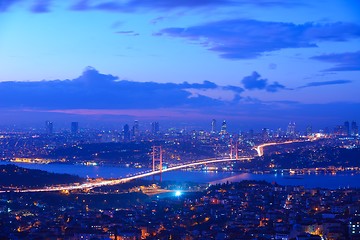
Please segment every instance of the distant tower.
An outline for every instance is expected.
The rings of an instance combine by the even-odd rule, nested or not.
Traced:
[[[139,123],[137,119],[136,121],[135,119],[133,128],[134,130],[134,135],[135,137],[139,136]]]
[[[354,121],[352,121],[351,126],[351,135],[354,136],[358,135],[358,127],[356,122]]]
[[[211,133],[216,133],[216,120],[214,119],[212,119],[211,126]]]
[[[130,141],[130,129],[128,124],[125,124],[123,128],[123,137],[124,141]]]
[[[49,121],[46,121],[45,124],[46,133],[50,135],[51,134],[53,134],[53,122]]]
[[[162,146],[153,146],[152,149],[152,158],[153,168],[152,166],[153,171],[156,171],[157,169],[156,162],[159,162],[158,168],[160,173],[160,181],[162,180],[163,162],[163,153]],[[154,179],[154,174],[153,176],[153,181]]]
[[[79,130],[79,123],[77,122],[71,122],[71,133],[73,134],[77,134]]]
[[[309,136],[312,134],[312,126],[310,125],[309,124],[306,128],[306,135]]]
[[[344,135],[349,136],[350,134],[350,125],[349,121],[345,121],[347,122],[344,122]]]
[[[290,122],[288,125],[286,134],[288,135],[286,136],[294,136],[295,134],[295,130],[296,126],[295,122]]]
[[[221,127],[221,134],[226,134],[227,132],[227,125],[225,120],[224,120]]]
[[[267,128],[263,128],[262,131],[262,138],[265,140],[269,139],[270,135],[270,130]]]
[[[159,134],[159,122],[152,122],[151,127],[152,125],[152,134],[156,135]]]
[[[254,138],[254,131],[255,130],[251,129],[249,131],[249,138]]]

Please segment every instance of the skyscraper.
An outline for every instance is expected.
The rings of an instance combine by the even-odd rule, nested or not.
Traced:
[[[79,126],[78,122],[71,122],[71,133],[73,134],[77,134],[79,130]]]
[[[45,124],[46,133],[49,134],[53,134],[53,122],[49,121],[46,121]]]
[[[134,123],[133,129],[133,133],[134,137],[135,137],[139,136],[139,124],[138,120],[135,120]]]
[[[211,126],[211,133],[216,133],[216,120],[214,119],[212,119]]]
[[[345,136],[349,136],[350,134],[350,125],[349,121],[345,121],[344,124],[344,134]]]
[[[358,127],[356,122],[354,121],[352,121],[351,126],[351,136],[356,136],[359,132],[358,131]]]
[[[286,136],[294,136],[295,134],[296,129],[296,125],[295,122],[290,122],[288,125],[286,134],[288,135]]]
[[[306,135],[309,136],[312,134],[312,126],[310,125],[309,124],[306,128]]]
[[[157,135],[159,132],[159,122],[152,122],[151,126],[151,130],[152,134]]]
[[[128,124],[125,124],[123,128],[123,137],[124,141],[130,141],[130,129]]]
[[[227,132],[227,125],[225,120],[222,122],[221,131],[220,133],[222,134],[226,134]]]
[[[262,131],[262,138],[265,140],[269,139],[270,135],[270,130],[267,128],[263,128]]]

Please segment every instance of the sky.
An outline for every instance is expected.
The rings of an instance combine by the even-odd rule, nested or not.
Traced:
[[[353,0],[163,0],[0,0],[0,125],[44,123],[45,119],[56,122],[79,121],[83,123],[121,124],[138,120],[142,122],[157,121],[183,125],[201,125],[210,129],[211,119],[226,120],[233,129],[266,128],[285,128],[289,121],[295,122],[300,126],[312,125],[319,128],[341,124],[345,121],[360,121],[360,1]]]

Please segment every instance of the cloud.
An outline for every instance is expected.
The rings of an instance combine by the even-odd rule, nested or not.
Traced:
[[[21,0],[1,0],[0,3],[0,12],[4,12],[9,10],[11,6],[16,4],[17,3],[23,1]]]
[[[73,121],[75,117],[81,121],[94,121],[98,123],[102,121],[118,122],[122,119],[150,119],[178,121],[208,120],[213,118],[224,119],[235,122],[251,122],[252,127],[256,126],[267,127],[275,126],[282,122],[286,123],[293,120],[306,122],[317,121],[321,124],[325,121],[342,121],[344,116],[350,119],[358,119],[360,112],[355,110],[360,108],[360,103],[305,104],[293,102],[266,102],[255,99],[244,98],[240,95],[245,89],[239,86],[228,85],[222,86],[209,81],[204,81],[200,83],[170,83],[140,82],[121,80],[116,76],[101,73],[94,68],[88,67],[79,77],[69,80],[47,80],[36,82],[0,82],[0,118],[13,124],[28,121],[42,122],[46,119],[65,121]],[[255,72],[245,78],[247,87],[268,91],[277,91],[285,87],[276,82],[271,83],[266,79],[262,78],[259,73]],[[327,82],[320,83],[309,83],[308,86],[320,86]]]
[[[330,68],[323,71],[360,71],[360,51],[355,52],[340,53],[334,54],[328,54],[311,57],[311,59],[313,59],[325,62],[332,63],[336,63],[335,67]]]
[[[226,86],[222,88],[225,90],[230,90],[235,92],[236,93],[241,93],[245,90],[243,88],[236,86],[228,85],[230,86]]]
[[[267,79],[261,79],[261,75],[255,71],[250,75],[245,77],[241,81],[244,86],[245,89],[250,90],[257,90],[255,89],[261,90],[265,90],[269,92],[276,92],[282,89],[286,89],[287,88],[283,85],[277,82],[276,82],[269,84]]]
[[[91,10],[113,11],[118,12],[134,12],[134,11],[147,9],[148,10],[169,10],[179,8],[197,8],[202,7],[227,5],[236,2],[231,0],[201,0],[197,1],[187,0],[174,0],[170,1],[166,0],[159,0],[155,1],[149,0],[132,0],[124,2],[125,1],[98,1],[84,0],[80,0],[71,7],[72,10],[82,11]]]
[[[157,1],[149,0],[72,0],[63,2],[67,3],[68,10],[81,11],[91,11],[96,10],[100,11],[117,12],[155,11],[169,11],[178,9],[185,10],[201,9],[201,8],[205,9],[213,7],[228,7],[248,5],[265,8],[272,7],[283,7],[287,8],[291,7],[306,6],[299,0],[288,1],[290,0],[195,0],[197,1],[189,0],[155,0]],[[30,4],[34,4],[28,9],[34,13],[45,13],[50,11],[51,2],[57,2],[52,0],[0,0],[0,12],[10,11],[13,5],[25,6]],[[19,3],[26,3],[24,4],[17,4]]]
[[[265,88],[267,85],[267,79],[260,79],[261,76],[256,72],[254,72],[249,76],[247,76],[243,78],[241,82],[242,82],[245,88],[249,90],[260,89],[265,89]]]
[[[137,33],[133,31],[116,31],[118,32],[114,32],[121,35],[134,36],[139,36],[139,33]]]
[[[210,105],[215,106],[226,104],[223,99],[210,95],[204,94],[212,90],[227,88],[228,93],[239,93],[240,89],[233,86],[221,86],[209,81],[204,81],[201,83],[191,83],[185,82],[177,84],[172,83],[139,82],[123,80],[119,80],[116,76],[99,73],[96,69],[89,67],[78,78],[71,80],[59,80],[32,82],[0,82],[0,107],[4,108],[45,109],[49,110],[54,109],[150,109],[182,107],[197,108]],[[198,90],[198,94],[195,98],[189,89]]]
[[[193,9],[213,7],[248,5],[251,5],[259,7],[289,7],[303,5],[297,1],[273,0],[205,0],[160,0],[138,0],[120,1],[112,0],[114,1],[105,0],[101,1],[87,0],[80,0],[71,7],[71,9],[79,11],[94,10],[111,11],[128,12],[132,12],[140,10],[148,10],[167,11],[181,8],[182,9]]]
[[[297,87],[300,88],[317,87],[322,86],[331,85],[348,84],[353,82],[350,80],[331,80],[333,81],[316,82],[311,82],[303,86]]]
[[[286,89],[287,88],[283,85],[277,82],[275,82],[271,84],[266,87],[266,90],[269,92],[276,92],[282,89]]]
[[[204,81],[202,82],[204,83],[196,83],[190,84],[187,82],[185,82],[179,85],[180,86],[183,88],[187,88],[200,89],[213,89],[218,88],[218,85],[212,82],[206,80]]]
[[[159,31],[154,35],[161,36],[166,36],[189,39],[189,41],[197,43],[211,51],[218,53],[222,58],[231,59],[246,59],[259,57],[266,53],[283,49],[292,48],[308,48],[317,47],[317,43],[326,41],[337,42],[341,42],[356,38],[360,38],[360,24],[339,22],[324,24],[316,24],[311,22],[303,24],[297,24],[281,22],[272,22],[244,19],[232,19],[212,22],[184,28],[178,27],[166,28]]]
[[[360,119],[360,111],[355,111],[360,108],[360,103],[305,104],[294,102],[266,102],[256,99],[244,98],[240,95],[245,89],[234,85],[221,86],[209,81],[204,81],[200,83],[170,83],[140,82],[121,80],[117,77],[109,74],[103,74],[93,68],[87,67],[79,77],[69,80],[47,80],[36,82],[0,82],[0,116],[2,120],[13,124],[29,121],[42,122],[46,119],[63,119],[58,121],[81,119],[78,121],[94,121],[98,123],[102,121],[118,122],[122,119],[158,119],[176,121],[192,121],[196,120],[207,121],[213,118],[230,120],[237,124],[247,122],[251,122],[252,127],[256,126],[265,127],[278,126],[282,121],[285,125],[288,121],[304,122],[305,123],[318,121],[321,125],[325,121],[336,121],[343,122],[344,115],[349,119]],[[267,91],[282,89],[282,85],[276,82],[269,84],[267,79],[261,78],[260,74],[255,72],[245,78],[250,87]],[[323,82],[321,83],[308,83],[309,87],[330,84],[332,82]]]
[[[35,13],[45,13],[50,12],[50,10],[51,0],[37,0],[31,8],[31,11]]]
[[[89,2],[89,0],[80,0],[78,1],[69,8],[72,10],[81,11],[88,10],[90,9]]]

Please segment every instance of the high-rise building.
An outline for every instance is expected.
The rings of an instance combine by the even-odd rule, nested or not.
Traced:
[[[211,133],[216,133],[216,120],[214,119],[212,119],[211,126]]]
[[[288,135],[286,136],[294,136],[295,134],[296,129],[296,125],[295,122],[290,122],[288,125],[286,134]]]
[[[79,123],[77,122],[71,122],[71,133],[73,134],[77,134],[79,130]]]
[[[46,121],[45,124],[46,133],[49,134],[53,134],[53,122],[49,121]]]
[[[360,239],[360,217],[355,217],[351,219],[350,220],[348,225],[349,229],[349,235],[350,239]]]
[[[312,126],[310,125],[309,124],[306,128],[306,135],[309,136],[312,134]]]
[[[349,121],[345,121],[344,124],[344,133],[343,134],[347,136],[351,135],[350,134],[350,125]]]
[[[252,139],[253,137],[254,139],[254,131],[255,130],[251,129],[249,131],[249,136],[248,137]]]
[[[267,128],[263,128],[262,131],[262,138],[265,139],[265,140],[270,138],[270,130]]]
[[[156,135],[159,134],[160,130],[159,126],[159,122],[152,122],[151,126],[151,130],[152,134]]]
[[[337,125],[336,127],[335,125],[334,132],[335,135],[340,135],[338,136],[343,135],[344,135],[345,131],[344,125]]]
[[[227,132],[227,125],[225,119],[222,123],[221,128],[221,132],[219,133],[223,134],[226,134]]]
[[[133,130],[133,135],[134,137],[138,137],[139,135],[139,124],[138,120],[136,120],[134,121]]]
[[[130,129],[128,124],[125,124],[123,128],[123,137],[124,141],[130,141]]]
[[[354,121],[352,121],[351,126],[351,136],[355,136],[358,135],[359,132],[358,129],[357,123]]]

